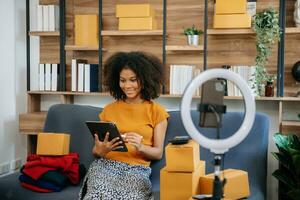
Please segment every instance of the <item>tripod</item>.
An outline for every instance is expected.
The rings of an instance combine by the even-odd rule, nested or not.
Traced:
[[[224,186],[226,183],[226,179],[221,180],[220,173],[221,175],[221,162],[222,156],[219,154],[215,154],[214,157],[214,174],[213,189],[212,196],[208,195],[196,195],[192,197],[195,199],[202,199],[221,200],[223,197],[223,190]],[[216,119],[217,125],[216,123],[217,135],[217,139],[220,139],[221,116],[221,114],[226,113],[226,106],[222,105],[204,104],[199,104],[198,107],[198,111],[203,112],[207,112],[214,113]]]

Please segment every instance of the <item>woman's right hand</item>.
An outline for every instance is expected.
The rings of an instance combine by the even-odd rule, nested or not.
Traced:
[[[92,151],[95,156],[100,157],[105,157],[107,153],[108,153],[113,150],[118,149],[123,147],[119,145],[122,143],[118,137],[115,138],[110,141],[108,141],[109,136],[109,132],[107,132],[103,142],[99,140],[99,139],[97,134],[94,134],[95,143]]]

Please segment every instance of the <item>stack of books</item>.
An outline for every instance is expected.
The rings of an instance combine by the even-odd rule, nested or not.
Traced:
[[[99,69],[98,64],[87,64],[87,60],[72,59],[71,70],[71,91],[76,92],[97,92],[99,87],[99,80],[98,75]]]
[[[59,29],[59,6],[57,5],[38,5],[37,8],[37,31],[58,31]]]

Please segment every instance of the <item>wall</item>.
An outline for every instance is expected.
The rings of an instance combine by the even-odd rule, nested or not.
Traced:
[[[26,97],[25,93],[26,89],[25,64],[25,60],[26,56],[25,52],[25,1],[21,0],[17,0],[13,1],[9,0],[0,0],[0,22],[2,29],[0,33],[0,58],[1,62],[0,73],[0,89],[1,93],[0,116],[0,165],[4,163],[8,163],[17,158],[24,158],[26,153],[26,137],[19,134],[18,129],[18,116],[20,112],[26,112]]]

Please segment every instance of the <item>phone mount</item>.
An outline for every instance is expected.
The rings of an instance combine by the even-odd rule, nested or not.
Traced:
[[[210,69],[201,73],[196,77],[192,80],[186,88],[182,98],[181,105],[181,117],[184,127],[189,135],[197,142],[203,147],[208,149],[215,154],[215,178],[213,186],[213,200],[220,200],[223,196],[223,187],[227,180],[220,181],[221,155],[228,151],[231,148],[237,145],[242,141],[243,141],[250,131],[252,127],[255,117],[255,100],[247,83],[245,80],[235,73],[225,69]],[[223,139],[212,139],[208,138],[201,133],[195,126],[192,120],[190,109],[195,91],[204,83],[209,80],[214,78],[222,78],[231,81],[237,85],[241,91],[244,98],[245,110],[245,116],[243,121],[239,129],[231,136],[227,138]],[[203,109],[211,110],[215,113],[218,113],[217,110],[223,111],[225,108],[220,108],[209,105],[200,105],[198,110]],[[220,122],[219,112],[216,116]],[[217,131],[221,127],[218,124]]]
[[[226,183],[226,179],[221,180],[220,174],[222,169],[221,170],[222,155],[216,154],[214,156],[214,173],[213,190],[212,197],[210,198],[205,198],[208,199],[215,200],[219,200],[223,198],[223,193],[224,195],[223,189]],[[200,103],[201,104],[198,104],[198,112],[214,113],[216,118],[217,124],[216,128],[217,130],[217,139],[220,139],[221,116],[221,115],[226,113],[226,105],[205,104],[204,104]]]

